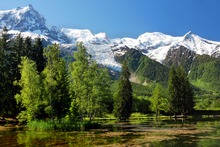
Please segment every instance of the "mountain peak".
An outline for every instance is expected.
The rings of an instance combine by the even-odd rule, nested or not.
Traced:
[[[27,11],[34,11],[38,13],[31,4],[27,5],[29,6],[23,7],[26,8]]]
[[[2,28],[6,26],[10,30],[29,31],[33,31],[46,29],[46,21],[44,17],[37,11],[34,9],[32,5],[29,5],[25,7],[18,7],[15,9],[10,10],[0,11],[0,28]]]
[[[197,36],[191,32],[193,31],[190,31],[186,33],[183,37],[184,40],[192,40],[193,36]]]
[[[18,7],[15,9],[11,10],[12,13],[18,13],[22,14],[26,13],[30,11],[32,11],[36,13],[38,13],[33,7],[30,3],[28,6],[22,7]]]
[[[97,34],[94,35],[99,38],[103,38],[108,39],[107,34],[105,32],[101,32]]]
[[[185,34],[186,35],[192,35],[193,34],[192,31],[190,31]]]
[[[27,6],[31,9],[33,9],[33,6],[30,4]]]
[[[46,25],[46,20],[37,10],[36,11],[30,3],[28,6],[24,7],[17,7],[16,9],[0,11],[0,29],[4,28],[6,26],[9,31],[12,30],[22,32],[31,32],[39,35],[43,35],[48,37],[53,40],[57,40],[61,42],[68,42],[67,38],[66,37],[63,33],[59,32],[61,31],[55,28],[57,27],[51,27],[51,28]]]

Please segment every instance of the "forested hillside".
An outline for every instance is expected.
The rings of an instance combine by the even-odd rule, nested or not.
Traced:
[[[209,90],[213,91],[218,92],[220,87],[220,83],[218,82],[220,79],[220,60],[216,58],[208,56],[209,55],[200,55],[196,57],[192,65],[191,70],[189,74],[189,78],[195,86],[197,86],[203,89],[204,90]]]
[[[165,66],[156,61],[151,59],[148,57],[143,55],[140,51],[133,49],[129,50],[122,56],[118,57],[116,57],[117,61],[122,62],[125,60],[128,62],[128,65],[130,69],[138,78],[140,82],[140,83],[149,82],[159,82],[164,84],[168,84],[167,83],[169,72],[169,68],[168,68]]]
[[[130,68],[132,72],[138,80],[134,82],[143,84],[147,84],[148,90],[152,91],[147,93],[151,95],[153,91],[152,87],[155,87],[155,83],[160,83],[166,86],[167,84],[169,72],[169,68],[174,67],[182,66],[187,74],[188,72],[188,77],[190,82],[194,88],[195,100],[196,104],[195,109],[208,109],[210,110],[215,109],[219,109],[219,93],[220,85],[218,81],[220,80],[220,61],[218,58],[212,57],[208,55],[199,55],[194,53],[183,46],[177,49],[173,49],[169,51],[166,58],[162,64],[159,63],[145,56],[140,52],[136,50],[129,50],[122,56],[116,57],[117,61],[121,62],[127,60]],[[139,90],[143,91],[140,87]],[[141,92],[143,94],[147,94],[142,92]]]

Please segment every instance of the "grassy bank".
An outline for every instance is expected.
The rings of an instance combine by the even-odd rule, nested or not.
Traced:
[[[28,123],[27,126],[28,129],[34,131],[40,131],[38,132],[45,131],[78,131],[82,130],[93,129],[101,127],[101,125],[97,123],[88,122],[88,121],[81,122],[77,121],[73,121],[65,119],[62,119],[58,120],[49,120],[45,121],[41,120],[35,120]]]

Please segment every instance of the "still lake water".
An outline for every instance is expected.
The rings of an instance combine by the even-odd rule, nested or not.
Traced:
[[[37,132],[14,129],[15,130],[0,131],[0,146],[5,147],[16,147],[16,146],[20,147],[27,146],[31,147],[38,146],[77,146],[82,147],[86,146],[90,147],[95,146],[134,146],[149,147],[147,146],[158,147],[198,147],[216,147],[220,146],[220,118],[212,119],[214,118],[208,118],[198,121],[180,121],[163,120],[159,121],[145,120],[133,121],[129,123],[114,123],[112,127],[106,127],[102,129],[97,129],[88,131],[76,132],[78,131],[68,132]]]

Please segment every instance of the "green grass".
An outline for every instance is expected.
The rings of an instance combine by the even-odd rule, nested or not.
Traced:
[[[81,122],[79,121],[73,121],[66,119],[61,119],[59,120],[49,120],[45,121],[41,120],[36,120],[32,121],[27,124],[28,129],[32,131],[36,131],[40,132],[47,131],[77,131],[93,129],[102,127],[101,126],[99,123],[86,121]]]
[[[147,118],[147,115],[146,114],[136,113],[132,113],[130,117],[131,118],[143,118],[141,117]]]
[[[62,131],[66,131],[79,130],[81,128],[81,124],[77,122],[73,121],[68,121],[64,119],[60,120],[53,120],[55,121],[50,120],[46,121],[40,120],[35,120],[28,123],[27,126],[29,130],[37,131],[41,132],[42,131],[51,131],[55,130]]]

